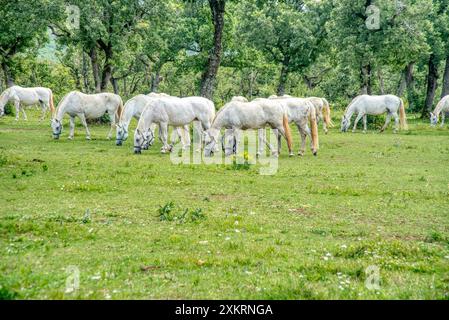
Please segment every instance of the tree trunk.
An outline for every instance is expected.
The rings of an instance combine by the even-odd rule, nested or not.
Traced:
[[[83,79],[84,91],[86,93],[90,93],[90,85],[88,73],[88,64],[86,58],[86,56],[84,52],[82,52],[82,75]]]
[[[406,82],[406,77],[405,72],[402,72],[401,75],[401,77],[397,92],[397,95],[398,97],[402,97],[405,91],[407,85]]]
[[[157,69],[153,75],[152,73],[151,80],[151,92],[158,92],[159,85],[161,80],[160,73],[160,68],[157,68]]]
[[[312,90],[314,89],[314,85],[312,79],[310,78],[306,75],[305,74],[303,78],[306,85],[308,89],[308,90]]]
[[[97,93],[101,92],[100,74],[99,70],[99,66],[96,48],[95,47],[90,50],[89,54],[91,61],[93,77],[94,78],[95,92]]]
[[[371,95],[372,93],[371,78],[372,74],[371,73],[372,71],[371,64],[367,64],[369,65],[363,66],[362,65],[360,75],[361,81],[361,93]]]
[[[447,57],[446,58],[445,69],[443,79],[443,85],[441,98],[443,98],[448,95],[449,95],[449,56]]]
[[[107,90],[108,85],[111,81],[113,72],[112,60],[113,56],[113,51],[112,46],[109,42],[109,44],[105,45],[102,46],[105,56],[105,61],[103,69],[100,89],[101,87],[101,92],[106,92]]]
[[[109,60],[107,59],[105,63],[105,65],[103,69],[102,76],[101,84],[100,89],[101,92],[106,92],[109,82],[111,82],[112,78],[112,66]]]
[[[277,95],[279,96],[283,96],[285,93],[285,89],[286,83],[288,79],[289,71],[289,60],[290,60],[287,56],[284,60],[281,70],[281,72],[277,89]]]
[[[402,97],[404,95],[405,89],[411,89],[413,85],[414,80],[413,77],[413,67],[414,69],[416,63],[412,62],[407,65],[402,73],[401,81],[399,84],[397,95],[398,97]]]
[[[7,62],[5,61],[4,60],[1,64],[1,65],[4,75],[7,87],[12,87],[14,84],[14,79],[11,72],[10,68]]]
[[[81,80],[78,70],[75,68],[74,67],[72,74],[73,72],[73,75],[75,79],[75,84],[76,88],[78,91],[82,91],[83,90],[81,82]],[[36,82],[34,81],[33,81],[34,83]]]
[[[385,89],[383,76],[381,68],[379,68],[377,73],[379,82],[380,90],[381,95],[384,95],[385,93]]]
[[[212,19],[214,27],[214,47],[210,53],[207,67],[205,71],[202,76],[201,85],[201,95],[207,98],[212,99],[213,94],[215,87],[216,78],[219,68],[221,62],[222,46],[222,38],[224,26],[224,22],[225,4],[226,0],[209,0],[209,4],[212,14]]]
[[[434,100],[436,91],[438,84],[438,62],[436,57],[433,53],[430,57],[428,65],[427,87],[427,91],[425,103],[422,112],[422,118],[426,118],[432,110]]]
[[[110,80],[113,87],[114,93],[118,95],[119,94],[119,90],[118,83],[117,79],[113,77],[111,77]]]

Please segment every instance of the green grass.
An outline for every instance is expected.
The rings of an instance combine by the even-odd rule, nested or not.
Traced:
[[[140,156],[132,155],[132,141],[127,141],[121,149],[105,139],[108,127],[91,125],[92,141],[85,141],[83,128],[77,127],[74,141],[68,141],[68,119],[60,141],[52,140],[48,120],[39,125],[37,112],[29,112],[29,121],[16,123],[11,117],[0,118],[0,299],[130,299],[205,299],[449,299],[449,129],[431,129],[426,122],[411,121],[411,132],[393,135],[391,129],[382,135],[372,130],[367,134],[340,134],[337,127],[327,136],[321,135],[321,151],[316,159],[308,152],[304,158],[281,156],[279,171],[275,176],[260,176],[256,167],[173,165],[168,156],[159,153],[159,144]],[[381,290],[371,291],[365,287],[365,269],[372,265],[380,267]],[[67,270],[71,265],[80,269],[80,290],[65,294]]]

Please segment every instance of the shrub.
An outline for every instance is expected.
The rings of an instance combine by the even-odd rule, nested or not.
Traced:
[[[177,222],[182,224],[185,223],[192,223],[197,222],[206,218],[201,208],[198,208],[194,210],[190,210],[189,208],[184,209],[178,208],[178,211],[175,211],[176,207],[172,201],[162,206],[158,209],[159,217],[160,221]]]

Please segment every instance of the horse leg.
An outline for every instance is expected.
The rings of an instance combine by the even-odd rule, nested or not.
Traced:
[[[258,129],[258,151],[256,155],[258,157],[259,157],[265,153],[265,147],[264,149],[265,144],[264,143],[265,129]]]
[[[233,129],[234,143],[233,153],[236,155],[238,154],[240,141],[240,130],[236,128]]]
[[[27,121],[28,120],[27,117],[25,110],[25,108],[22,104],[21,107],[20,107],[22,111],[24,120]]]
[[[395,123],[394,133],[397,133],[399,129],[399,125],[400,121],[398,113],[393,113],[392,116],[394,117]]]
[[[391,116],[392,116],[389,112],[386,117],[386,121],[383,127],[382,126],[380,133],[381,131],[381,133],[385,131],[389,124],[391,120]]]
[[[178,140],[181,142],[183,151],[184,150],[186,150],[188,146],[187,146],[185,134],[188,134],[185,127],[176,127],[175,129],[174,127],[171,137],[171,149],[175,145]],[[190,138],[189,136],[189,140],[190,142]]]
[[[191,140],[190,133],[190,129],[189,125],[185,125],[184,128],[182,128],[180,132],[182,134],[183,131],[184,135],[184,140],[183,145],[184,143],[184,148],[188,150],[189,148],[190,150]]]
[[[266,138],[266,135],[264,134],[259,137],[262,138],[262,143],[266,145],[271,153],[273,154],[271,155],[277,156],[277,155],[276,151],[272,151],[274,150],[274,147],[270,144]],[[262,151],[265,152],[265,150]]]
[[[299,132],[299,134],[301,138],[301,145],[300,149],[298,153],[299,156],[304,156],[305,152],[306,144],[306,140],[308,133],[307,135],[307,130],[304,129],[301,125],[302,124],[297,123],[297,127]]]
[[[18,121],[20,116],[20,103],[19,101],[15,101],[14,103],[16,111],[16,115],[15,120]]]
[[[278,144],[278,156],[280,155],[281,145],[281,139],[282,137],[287,140],[287,136],[283,127],[281,127],[274,130],[277,130]],[[289,150],[289,156],[293,156],[293,150]]]
[[[328,134],[329,131],[327,127],[326,120],[325,122],[323,118],[323,127],[325,134]]]
[[[175,145],[178,140],[179,139],[183,144],[182,134],[180,132],[180,128],[178,127],[174,127],[170,138],[170,146],[171,148]]]
[[[113,128],[114,130],[116,126],[116,115],[114,112],[110,117],[110,126],[111,124],[110,130],[108,134],[107,138],[109,141],[112,137]]]
[[[47,104],[46,104],[43,102],[39,102],[41,106],[42,110],[42,114],[39,120],[39,122],[42,122],[45,118],[48,107]]]
[[[443,110],[442,115],[442,120],[441,127],[444,127],[445,123],[445,113]]]
[[[159,123],[159,128],[158,133],[159,139],[162,144],[164,143],[162,137],[162,129],[160,124]]]
[[[87,123],[84,113],[79,113],[78,116],[80,119],[82,124],[85,128],[86,132],[86,138],[87,140],[91,140],[91,135],[87,125]]]
[[[166,153],[171,151],[171,149],[170,144],[169,146],[167,142],[168,138],[168,123],[166,122],[162,122],[158,125],[160,125],[160,137],[163,145],[161,149],[161,153]]]
[[[361,113],[359,113],[355,121],[353,129],[353,133],[355,133],[357,128],[358,123],[362,118],[364,115]]]
[[[363,123],[364,129],[363,133],[366,133],[367,131],[367,117],[366,113],[363,117]]]
[[[68,137],[71,141],[74,137],[75,123],[75,118],[74,116],[70,116],[70,130],[69,137]]]
[[[273,132],[277,139],[277,155],[279,155],[281,154],[282,142],[282,136],[278,129],[273,129]]]
[[[201,144],[200,142],[199,148],[195,150],[195,152],[200,153],[201,153],[203,146],[203,144],[206,138],[206,133],[210,128],[210,123],[206,120],[200,121],[200,125],[196,126],[194,121],[194,128],[197,127],[198,131],[198,133],[197,133],[200,139]],[[215,152],[219,152],[219,148],[217,144],[215,146]],[[190,134],[189,136],[189,141],[190,139]],[[190,145],[190,140],[189,143]]]

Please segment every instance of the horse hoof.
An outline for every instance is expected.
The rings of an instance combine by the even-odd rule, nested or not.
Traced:
[[[91,137],[86,137],[86,140],[91,140]]]
[[[314,153],[313,151],[313,156],[315,156],[316,157],[318,153],[316,150]]]
[[[290,157],[294,157],[294,153],[290,153],[289,156]]]
[[[69,140],[73,140],[73,137],[71,136],[68,137]]]

